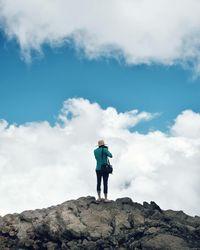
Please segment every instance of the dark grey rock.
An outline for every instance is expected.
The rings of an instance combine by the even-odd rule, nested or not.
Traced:
[[[133,205],[133,202],[131,198],[127,197],[123,198],[120,198],[116,200],[116,203],[120,204],[124,204]]]
[[[9,214],[0,218],[0,250],[19,250],[25,249],[32,250],[36,249],[41,250],[54,250],[79,249],[84,250],[101,249],[132,249],[137,250],[141,249],[152,250],[165,250],[200,249],[200,217],[197,216],[193,217],[186,214],[183,211],[163,210],[153,201],[149,203],[145,202],[143,204],[135,203],[128,197],[118,199],[109,203],[97,203],[94,197],[89,196],[87,197],[82,197],[76,200],[67,201],[59,205],[50,207],[45,209],[28,210],[18,214]]]

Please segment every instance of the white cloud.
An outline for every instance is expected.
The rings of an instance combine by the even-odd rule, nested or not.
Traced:
[[[189,110],[190,116],[186,115],[188,110],[178,116],[172,128],[172,135],[167,135],[159,131],[150,132],[146,135],[130,131],[129,128],[136,125],[139,121],[152,119],[155,115],[144,112],[132,111],[123,113],[119,113],[113,108],[102,109],[97,103],[91,103],[87,100],[81,99],[70,99],[65,102],[57,123],[53,127],[46,121],[38,123],[29,123],[18,126],[8,124],[5,120],[0,121],[0,208],[0,214],[19,212],[26,209],[40,208],[63,202],[69,199],[87,195],[96,195],[95,161],[93,151],[98,140],[102,138],[106,140],[114,157],[112,161],[114,168],[114,173],[109,180],[109,196],[113,199],[124,196],[130,196],[135,201],[140,202],[154,200],[164,209],[170,208],[184,211],[193,214],[199,214],[199,188],[200,176],[199,172],[200,152],[200,139],[196,123],[191,122],[190,129],[195,126],[196,135],[188,136],[188,120],[194,119],[200,115]],[[181,126],[178,125],[181,119]]]
[[[103,56],[123,57],[128,64],[153,63],[160,63],[166,65],[172,65],[178,63],[185,65],[192,65],[197,73],[200,69],[200,54],[199,50],[200,40],[200,34],[199,30],[200,22],[200,2],[197,0],[139,0],[103,0],[99,1],[93,0],[76,0],[72,1],[66,0],[59,0],[55,1],[51,0],[14,0],[0,0],[0,21],[2,28],[10,39],[15,38],[20,45],[23,55],[27,61],[31,60],[30,51],[35,50],[42,53],[42,44],[48,44],[53,47],[57,46],[61,46],[72,41],[76,49],[83,49],[88,58],[96,58]]]
[[[191,110],[186,110],[176,118],[175,123],[172,128],[172,133],[176,136],[182,136],[192,138],[196,138],[196,136],[200,135],[200,114],[196,113],[195,113]]]

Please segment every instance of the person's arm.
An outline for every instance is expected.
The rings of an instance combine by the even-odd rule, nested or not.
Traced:
[[[96,154],[95,150],[93,151],[95,158],[96,160]]]
[[[105,150],[106,155],[111,158],[112,158],[112,154],[109,152],[107,148]]]

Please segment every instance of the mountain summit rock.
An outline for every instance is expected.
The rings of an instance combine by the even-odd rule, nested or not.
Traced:
[[[51,250],[66,249],[86,249],[117,249],[154,250],[158,249],[163,250],[182,250],[191,249],[196,250],[200,249],[200,217],[196,216],[194,217],[186,215],[183,211],[163,210],[154,202],[140,204],[134,202],[129,198],[121,198],[109,203],[101,202],[97,203],[94,197],[89,196],[87,197],[82,197],[76,200],[70,200],[56,206],[52,206],[45,209],[28,210],[18,214],[8,214],[0,218],[0,250],[43,249]]]

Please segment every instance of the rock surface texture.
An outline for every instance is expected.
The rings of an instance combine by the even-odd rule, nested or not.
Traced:
[[[181,211],[163,210],[154,202],[148,203],[144,201],[143,205],[134,202],[129,198],[122,198],[107,204],[103,202],[97,203],[94,197],[82,197],[76,200],[72,200],[65,202],[60,205],[50,207],[46,209],[40,209],[24,211],[20,214],[9,214],[0,218],[0,249],[4,250],[37,249],[41,250],[44,249],[52,250],[61,249],[120,249],[139,249],[182,250],[191,249],[195,250],[200,249],[200,217],[192,217],[187,215]]]

